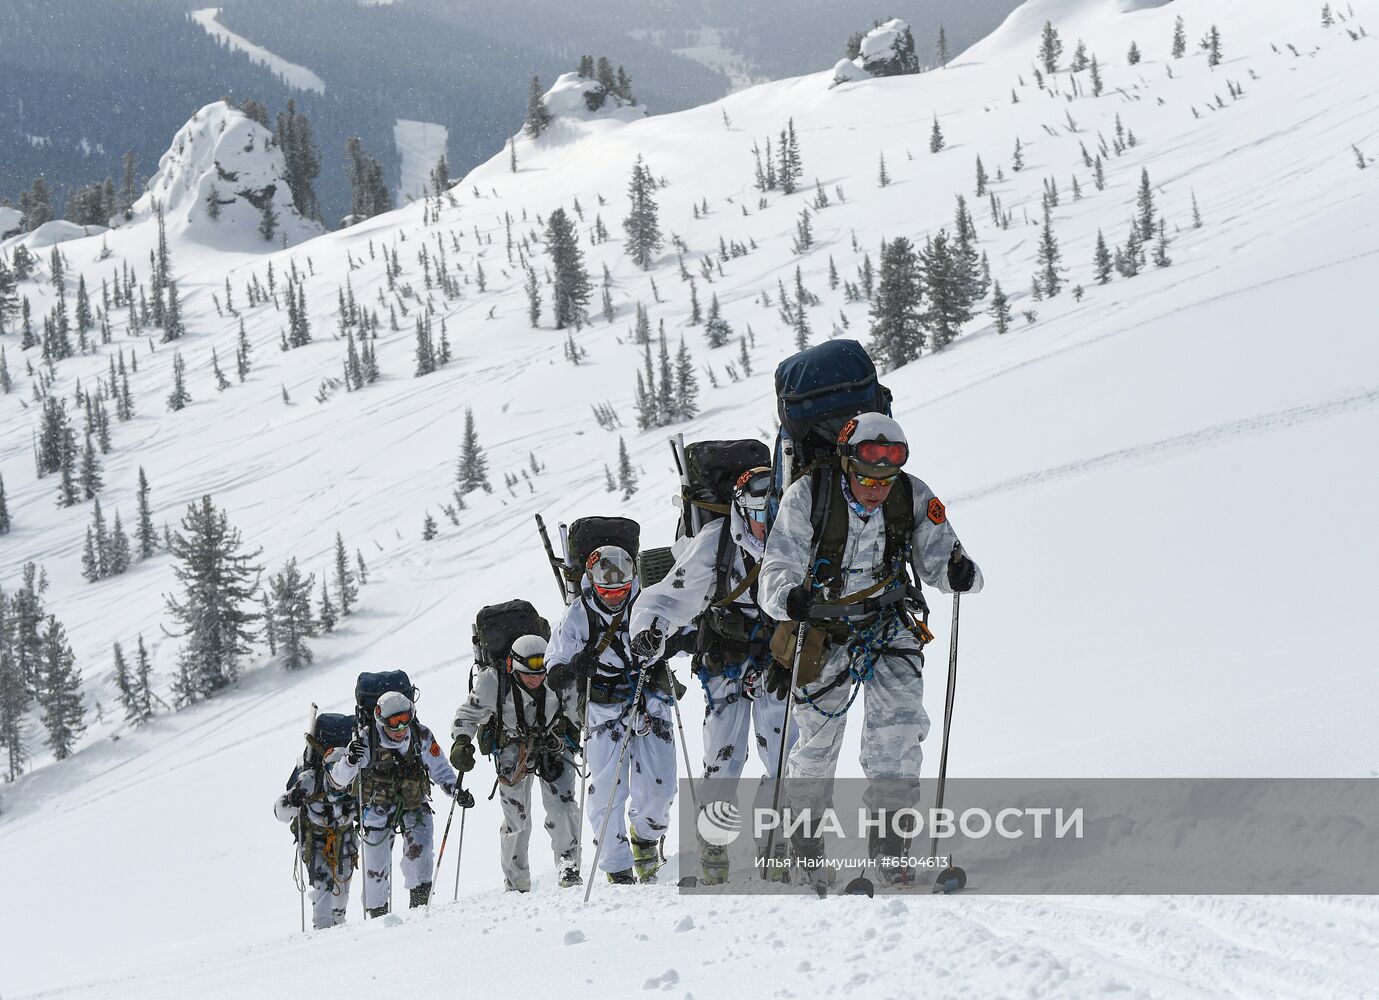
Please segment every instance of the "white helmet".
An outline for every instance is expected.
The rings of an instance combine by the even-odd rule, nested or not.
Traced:
[[[379,699],[375,707],[375,715],[385,732],[400,737],[410,724],[413,717],[413,702],[400,692],[390,691],[384,693]]]
[[[771,484],[772,469],[768,466],[757,466],[746,470],[736,479],[732,494],[733,499],[742,510],[759,510],[765,508]]]
[[[599,600],[606,606],[617,608],[628,596],[637,573],[635,560],[627,551],[617,545],[603,545],[592,551],[586,562],[586,570]]]
[[[622,548],[614,545],[606,545],[595,549],[589,556],[586,567],[594,586],[606,588],[619,588],[631,584],[636,574],[635,562],[629,553]]]
[[[507,662],[510,670],[517,673],[530,674],[541,674],[545,672],[545,656],[547,649],[547,641],[540,636],[528,634],[518,637],[512,644]]]
[[[862,414],[846,423],[839,436],[838,449],[844,470],[874,478],[887,479],[894,477],[909,458],[908,443],[904,432],[896,421],[882,413],[871,412]]]

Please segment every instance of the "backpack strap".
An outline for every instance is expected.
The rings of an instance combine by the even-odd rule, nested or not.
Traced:
[[[512,678],[508,677],[507,684],[510,697],[514,710],[515,720],[519,738],[525,740],[530,729],[520,703],[520,695],[517,684],[512,682]],[[501,710],[498,716],[498,726],[501,731]]]
[[[914,529],[913,488],[911,478],[903,472],[897,476],[896,485],[890,492],[882,508],[885,519],[886,538],[884,556],[887,564],[892,566],[894,575],[909,577],[909,553]]]
[[[816,523],[814,537],[818,542],[816,582],[836,593],[843,584],[841,563],[845,552],[849,528],[850,506],[842,498],[841,471],[835,466],[825,466],[814,472],[814,507]],[[885,537],[883,560],[890,573],[883,581],[855,595],[829,601],[829,605],[844,605],[862,602],[880,593],[897,581],[909,582],[908,556],[914,529],[913,489],[910,477],[902,472],[879,511],[883,519]],[[818,517],[824,488],[830,491],[823,518]]]
[[[727,558],[729,550],[730,536],[730,520],[726,518],[721,525],[719,537],[716,547],[714,567],[715,579],[714,587],[715,603],[722,607],[736,598],[736,594],[732,599],[718,599],[717,595],[722,595],[727,588]]]
[[[720,607],[727,607],[731,605],[751,587],[755,584],[760,571],[760,563],[755,561],[745,574],[743,580],[716,604]]]
[[[813,518],[816,559],[815,585],[826,593],[839,591],[843,583],[842,562],[846,549],[848,530],[849,506],[844,500],[839,479],[840,471],[836,466],[822,466],[811,473],[813,497]]]
[[[631,661],[616,634],[622,623],[627,607],[622,608],[614,614],[597,642],[592,639],[598,620],[592,608],[581,598],[585,608],[588,621],[590,637],[585,647],[597,660],[610,646],[628,671],[632,669]]]

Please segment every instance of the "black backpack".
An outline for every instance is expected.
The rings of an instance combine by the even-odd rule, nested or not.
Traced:
[[[498,677],[497,697],[493,717],[481,727],[478,733],[478,747],[483,754],[487,755],[500,748],[502,704],[512,683],[504,666],[513,642],[525,635],[537,635],[549,641],[551,634],[550,625],[529,602],[520,599],[483,608],[477,613],[472,634],[474,661],[469,677],[468,688],[473,691],[475,669],[495,669]]]
[[[831,340],[791,356],[780,362],[774,375],[780,425],[774,451],[772,516],[787,487],[808,470],[836,460],[838,436],[847,421],[863,412],[890,413],[891,392],[879,383],[874,363],[860,343],[852,340]]]
[[[480,667],[502,667],[514,641],[525,634],[537,635],[547,640],[551,637],[550,625],[529,602],[520,599],[481,608],[477,614],[472,631],[474,665]]]
[[[285,787],[290,791],[296,784],[299,777],[304,771],[310,770],[314,773],[316,794],[320,796],[325,788],[324,777],[324,757],[330,750],[346,746],[352,739],[354,732],[354,719],[351,715],[334,713],[322,713],[317,715],[312,732],[305,735],[306,748],[302,760],[292,771]],[[297,820],[293,819],[291,826],[294,839],[298,836]]]
[[[322,713],[317,715],[312,733],[305,734],[306,749],[301,763],[292,773],[287,784],[288,790],[294,785],[299,774],[304,770],[312,770],[316,775],[318,792],[322,786],[321,779],[325,756],[330,750],[347,746],[354,734],[354,717],[346,714],[332,713]]]
[[[604,517],[595,516],[577,519],[569,527],[567,533],[567,564],[564,569],[568,592],[573,595],[579,595],[581,581],[589,555],[596,549],[605,545],[617,545],[629,553],[635,561],[639,555],[640,525],[634,520],[623,517]]]
[[[781,429],[776,440],[772,495],[767,517],[773,522],[783,493],[795,480],[809,474],[813,496],[813,536],[820,583],[839,584],[837,576],[847,536],[846,507],[835,501],[838,466],[837,439],[847,422],[863,412],[891,413],[892,392],[879,383],[874,363],[858,341],[834,340],[809,348],[782,361],[774,373]],[[886,561],[902,567],[902,556],[913,530],[912,494],[909,479],[902,477],[899,488],[893,490],[885,503]]]
[[[352,740],[354,728],[354,720],[351,715],[339,713],[322,713],[317,715],[311,736],[307,741],[308,747],[308,759],[319,764],[330,750],[346,746]]]
[[[356,713],[355,722],[363,733],[371,733],[375,707],[383,694],[395,691],[403,694],[415,703],[419,691],[411,682],[404,670],[378,672],[363,672],[358,677],[355,691]]]
[[[751,439],[738,440],[712,440],[695,442],[686,446],[684,455],[686,484],[682,485],[681,502],[681,518],[676,537],[694,536],[705,525],[726,515],[731,504],[733,487],[743,472],[754,467],[771,465],[771,449],[762,442]]]

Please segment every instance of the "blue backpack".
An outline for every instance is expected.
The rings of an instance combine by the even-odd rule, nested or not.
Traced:
[[[804,474],[836,459],[837,437],[848,420],[864,412],[890,413],[892,395],[879,381],[873,361],[859,342],[852,340],[831,340],[786,358],[778,366],[774,375],[780,425],[774,449],[772,498],[768,517],[773,521],[785,489]]]

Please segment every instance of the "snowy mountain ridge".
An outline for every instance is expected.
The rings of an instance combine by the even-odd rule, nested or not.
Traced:
[[[257,230],[268,205],[278,221],[274,244],[290,246],[322,233],[321,224],[302,218],[293,205],[283,152],[277,145],[272,132],[243,113],[218,101],[201,108],[178,133],[134,208],[135,222],[151,220],[160,205],[173,229],[182,229],[187,238],[203,240],[216,249],[258,249],[266,240]]]
[[[472,946],[467,979],[524,996],[572,961],[587,971],[567,984],[574,996],[652,989],[695,995],[807,994],[806,981],[871,994],[1079,995],[1128,987],[1151,997],[1227,992],[1361,997],[1379,974],[1361,943],[1379,929],[1379,911],[1362,900],[686,900],[597,886],[589,909],[555,893],[550,879],[516,902],[497,893],[496,814],[483,801],[469,816],[459,904],[300,941],[287,838],[267,807],[298,751],[307,709],[345,710],[359,670],[404,666],[423,689],[419,714],[439,730],[463,695],[470,621],[480,605],[524,595],[550,615],[558,608],[530,520],[625,511],[642,521],[648,541],[670,538],[674,487],[665,434],[691,439],[775,433],[769,370],[794,348],[795,331],[780,320],[796,276],[820,304],[807,307],[811,343],[834,334],[868,340],[868,303],[849,297],[865,259],[902,234],[921,244],[952,221],[963,193],[1016,322],[997,335],[985,314],[962,326],[962,337],[884,376],[915,444],[916,472],[938,490],[989,582],[988,591],[966,603],[952,766],[964,775],[1373,774],[1377,744],[1364,714],[1379,694],[1364,624],[1379,534],[1360,513],[1377,503],[1379,357],[1355,292],[1379,257],[1379,87],[1370,35],[1359,26],[1379,23],[1373,0],[1325,30],[1313,10],[1279,2],[1179,0],[1162,8],[1117,0],[1032,0],[992,36],[937,72],[830,86],[831,71],[741,91],[711,106],[635,121],[585,121],[500,150],[450,192],[282,250],[252,240],[222,242],[199,213],[215,163],[259,133],[223,111],[227,149],[193,135],[162,183],[187,337],[176,345],[128,336],[116,310],[113,342],[56,366],[60,397],[107,375],[112,351],[138,352],[135,416],[104,458],[106,513],[132,511],[141,466],[152,484],[157,524],[209,493],[274,572],[289,555],[320,577],[338,531],[371,568],[358,611],[313,644],[317,662],[285,675],[264,655],[234,690],[136,730],[119,720],[108,649],[143,634],[164,698],[178,643],[162,633],[164,595],[175,591],[163,554],[89,585],[79,575],[90,503],[59,510],[30,450],[38,406],[11,326],[2,343],[17,391],[0,397],[0,461],[14,529],[0,542],[0,583],[11,593],[25,561],[49,572],[48,604],[66,624],[85,676],[88,728],[75,757],[55,764],[38,752],[32,772],[1,789],[0,856],[15,897],[38,902],[0,918],[0,939],[25,959],[5,964],[5,994],[211,996],[305,988],[325,974],[372,975],[371,956],[405,952],[419,982],[435,989],[454,982],[453,943]],[[595,291],[590,326],[572,336],[588,356],[573,366],[553,328],[547,287],[538,330],[528,325],[522,256],[545,269],[541,222],[558,206],[576,218]],[[631,399],[645,349],[630,342],[639,302],[674,352],[682,334],[701,380],[695,419],[638,434]],[[1169,232],[1171,265],[1097,285],[1092,264],[1099,229],[1114,246],[1126,238],[1144,169]],[[69,299],[79,274],[93,291],[123,263],[143,271],[157,235],[149,221],[64,244]],[[639,155],[664,186],[657,191],[666,246],[648,273],[623,252],[628,171]],[[1073,92],[1066,67],[1037,86],[1030,72],[1044,19],[1099,57],[1106,90]],[[373,345],[384,377],[354,393],[338,387],[346,345],[339,297],[348,294],[380,318]],[[805,163],[799,192],[753,187],[753,146],[773,142],[793,117]],[[494,493],[468,495],[452,525],[454,456],[471,406],[493,472]],[[1036,303],[1029,288],[1051,179],[1068,288]],[[250,304],[245,286],[297,273],[314,339],[280,351],[286,308],[271,298]],[[898,945],[922,930],[927,946],[910,960],[871,967],[851,948],[810,944],[815,929]],[[454,359],[414,379],[417,318],[445,325]],[[253,352],[249,376],[218,393],[209,372],[212,349],[228,366],[241,318]],[[691,294],[708,310],[712,296],[735,334],[728,348],[704,348]],[[642,488],[626,504],[603,490],[624,439]],[[936,602],[928,705],[937,722],[947,602]],[[37,323],[57,299],[41,259],[35,279],[20,284]],[[121,862],[103,873],[98,893],[84,857],[94,830]],[[193,401],[167,413],[175,351],[185,358]],[[212,829],[148,833],[150,815],[198,816]],[[1137,137],[1103,157],[1104,190],[1080,148],[1109,149],[1118,126]],[[1215,22],[1225,40],[1225,60],[1214,69],[1195,42]],[[973,187],[979,155],[1007,226]],[[481,946],[522,935],[530,962]],[[1187,21],[1183,60],[1168,54],[1174,18]],[[622,427],[601,428],[589,408],[610,403]],[[797,253],[799,216],[807,208],[813,245]],[[1305,525],[1303,541],[1278,541],[1281,521]],[[61,900],[82,900],[50,938]],[[1284,941],[1307,941],[1307,956],[1279,957]],[[598,313],[606,264],[612,323]],[[422,518],[440,522],[436,541],[421,541]]]

